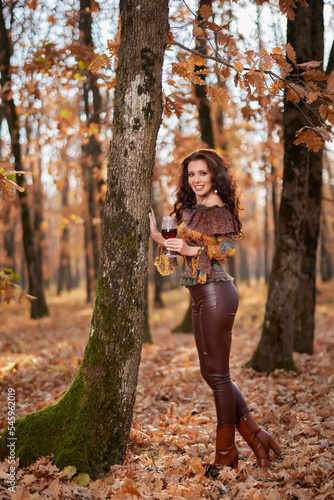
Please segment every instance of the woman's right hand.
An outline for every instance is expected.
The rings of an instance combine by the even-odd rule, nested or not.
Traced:
[[[154,212],[152,208],[151,207],[149,212],[150,230],[150,235],[153,240],[157,243],[161,245],[164,245],[165,241],[166,241],[158,231],[157,226],[156,220]]]
[[[150,235],[154,240],[154,236],[156,236],[158,232],[155,215],[153,210],[150,206],[149,216],[150,226]]]

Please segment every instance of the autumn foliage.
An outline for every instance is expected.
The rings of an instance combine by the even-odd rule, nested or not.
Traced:
[[[176,87],[177,90],[164,94],[164,109],[167,117],[174,113],[179,119],[188,100],[180,89],[175,76],[196,85],[207,85],[207,96],[209,100],[225,107],[233,97],[234,90],[220,87],[219,81],[232,80],[236,89],[240,92],[244,92],[244,118],[248,120],[254,116],[254,103],[258,105],[257,113],[261,114],[261,109],[272,106],[278,97],[284,96],[297,104],[301,101],[313,112],[308,125],[296,131],[296,145],[304,143],[310,151],[317,152],[323,147],[326,141],[332,141],[333,135],[331,127],[334,123],[333,101],[334,97],[334,73],[327,76],[322,69],[323,61],[297,62],[295,50],[289,42],[286,46],[286,55],[281,47],[274,47],[269,50],[263,47],[258,50],[244,50],[239,47],[237,36],[230,32],[230,23],[222,24],[213,21],[216,17],[210,5],[202,5],[199,11],[202,20],[198,21],[188,9],[181,7],[172,19],[192,26],[192,39],[206,40],[210,47],[206,54],[198,52],[197,47],[189,48],[189,41],[181,43],[178,39],[178,33],[169,32],[167,51],[177,46],[180,50],[175,61],[171,63],[171,71],[166,78],[169,88]],[[112,62],[117,55],[119,40],[108,42],[109,55],[99,55],[89,67],[94,72],[106,65],[111,67]],[[294,0],[279,1],[280,11],[293,21],[295,16],[294,11],[296,4]],[[216,78],[209,82],[200,76],[216,74]],[[300,0],[300,4],[307,8],[307,2]],[[316,102],[319,109],[311,105]]]

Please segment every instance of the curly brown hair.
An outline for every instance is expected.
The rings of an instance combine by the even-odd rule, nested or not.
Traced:
[[[188,164],[192,161],[201,160],[205,161],[211,174],[214,188],[225,205],[235,218],[239,231],[235,236],[242,236],[241,230],[242,226],[239,215],[240,209],[240,203],[239,196],[236,191],[236,184],[232,176],[229,171],[229,166],[226,160],[213,149],[199,149],[190,154],[182,160],[178,188],[176,194],[176,201],[174,205],[174,209],[171,213],[171,216],[174,212],[179,223],[181,221],[183,209],[191,207],[196,204],[196,196],[194,192],[191,188],[188,181]]]

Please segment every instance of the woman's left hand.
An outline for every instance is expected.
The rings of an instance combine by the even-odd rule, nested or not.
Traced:
[[[171,251],[177,252],[181,255],[188,256],[192,256],[196,255],[200,247],[196,247],[190,246],[184,242],[185,241],[179,238],[172,238],[165,241],[164,246],[167,249]]]

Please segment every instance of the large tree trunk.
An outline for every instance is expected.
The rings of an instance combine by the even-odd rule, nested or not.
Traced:
[[[302,265],[299,283],[299,288],[296,295],[294,326],[294,352],[313,354],[314,331],[315,325],[314,317],[316,301],[316,275],[317,249],[320,230],[322,186],[323,152],[322,150],[317,153],[309,153],[309,164],[308,187],[306,206],[305,228],[304,239],[301,246],[302,255]],[[307,57],[313,60],[322,61],[324,54],[324,30],[323,7],[323,0],[313,0],[309,5],[311,26],[310,27],[311,38],[310,45],[308,49]]]
[[[85,472],[94,477],[109,471],[111,465],[124,462],[128,437],[130,432],[142,343],[149,230],[148,216],[151,196],[151,188],[157,132],[161,121],[162,108],[161,95],[161,75],[164,50],[168,29],[168,0],[120,0],[121,22],[121,38],[115,95],[113,126],[113,136],[108,165],[107,192],[105,206],[101,255],[96,297],[89,340],[81,366],[70,388],[58,403],[16,421],[17,454],[23,466],[43,455],[53,453],[55,464],[61,468],[73,464],[79,472]],[[8,434],[5,430],[0,441],[0,455],[3,459],[7,453],[6,447]]]
[[[19,121],[11,90],[11,69],[10,65],[11,49],[11,43],[10,34],[5,25],[5,21],[3,15],[3,1],[0,0],[0,46],[1,76],[2,99],[4,104],[6,118],[11,139],[11,146],[12,152],[15,162],[15,170],[22,170]],[[28,272],[29,284],[29,294],[37,298],[31,305],[31,318],[36,319],[48,315],[48,308],[45,300],[42,283],[38,271],[39,267],[34,244],[34,237],[27,192],[18,192],[21,213],[21,217],[23,236],[23,243]],[[24,182],[24,177],[20,175],[17,179],[18,185],[23,186]]]
[[[270,277],[264,324],[261,340],[250,362],[250,366],[259,371],[269,372],[277,368],[294,369],[293,355],[295,306],[296,302],[296,296],[299,290],[302,265],[306,252],[305,227],[308,214],[306,210],[307,206],[309,171],[311,153],[303,146],[297,146],[293,145],[296,131],[307,124],[303,115],[290,100],[285,99],[283,123],[284,133],[284,166],[282,195],[279,214],[275,252],[272,271]],[[298,4],[294,21],[288,21],[287,40],[294,48],[296,52],[297,62],[301,63],[312,59],[312,53],[310,49],[312,42],[313,17],[317,9],[322,10],[322,0],[310,0],[308,9]],[[305,113],[305,107],[300,103]]]

